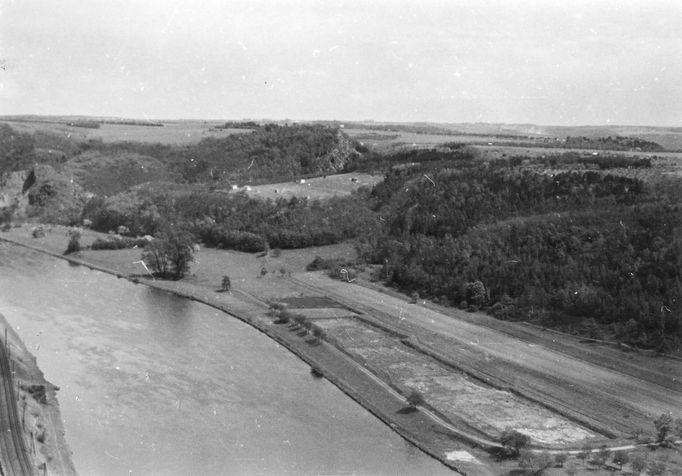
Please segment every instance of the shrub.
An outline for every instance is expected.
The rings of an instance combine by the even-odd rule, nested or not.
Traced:
[[[672,416],[669,414],[662,413],[654,422],[657,434],[657,443],[664,443],[668,435],[672,428],[673,422]]]
[[[661,461],[654,461],[649,464],[648,469],[648,474],[651,476],[662,476],[666,474],[667,470],[667,466],[665,462]]]
[[[556,466],[561,467],[563,467],[565,462],[567,461],[568,457],[565,453],[560,453],[555,455],[554,459]]]
[[[538,454],[523,449],[520,454],[519,462],[519,466],[523,468],[527,468],[531,470],[532,474],[539,475],[552,466],[553,462],[551,456],[546,452],[542,452]]]
[[[315,256],[315,257],[312,262],[307,265],[306,268],[307,271],[314,271],[328,269],[329,265],[329,264],[326,260],[319,256]]]
[[[592,449],[589,445],[585,445],[577,454],[576,457],[582,461],[584,462],[588,458],[591,453]]]
[[[641,453],[636,453],[633,457],[631,461],[631,468],[634,476],[639,476],[644,469],[646,468],[647,464],[647,458],[645,454]]]
[[[682,418],[676,418],[674,422],[674,433],[676,437],[681,438],[682,438]]]
[[[302,327],[303,327],[306,321],[306,317],[300,314],[295,314],[291,316],[291,318],[297,326]]]
[[[277,319],[274,322],[277,324],[286,324],[290,322],[291,320],[291,314],[285,309],[279,311],[277,315]]]
[[[604,446],[598,451],[593,453],[592,454],[592,458],[589,462],[594,465],[601,466],[605,464],[608,459],[610,454],[610,450]]]
[[[318,326],[314,326],[312,330],[317,343],[321,343],[326,337],[326,333],[323,329]]]
[[[412,390],[407,398],[407,402],[410,408],[415,408],[418,406],[422,406],[426,403],[424,397],[420,392],[416,390]]]
[[[69,232],[69,240],[67,245],[66,254],[74,253],[75,252],[80,252],[81,248],[79,240],[81,236],[80,230],[76,229],[70,229]]]
[[[517,431],[510,427],[508,427],[500,434],[500,443],[508,450],[510,454],[514,456],[518,455],[520,450],[530,444],[530,437]]]
[[[614,452],[613,459],[613,463],[618,465],[619,466],[621,470],[623,465],[628,463],[629,459],[629,455],[627,451],[621,450]]]
[[[149,244],[148,240],[144,238],[132,238],[124,237],[120,238],[116,237],[117,238],[105,238],[107,239],[98,238],[92,243],[91,248],[93,250],[114,250],[119,249],[134,248],[138,247],[143,248]]]

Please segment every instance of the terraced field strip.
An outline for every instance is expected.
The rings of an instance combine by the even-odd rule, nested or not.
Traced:
[[[476,434],[488,441],[496,441],[506,427],[515,428],[531,437],[534,444],[542,446],[557,446],[576,445],[596,435],[542,407],[507,391],[494,388],[474,379],[405,344],[401,340],[353,319],[326,320],[316,321],[340,348],[370,369],[383,380],[400,390],[404,396],[415,390],[423,394],[430,409],[442,419],[471,434]]]
[[[445,353],[448,358],[477,373],[494,377],[519,393],[529,392],[529,398],[542,401],[546,406],[572,409],[576,418],[591,428],[600,429],[602,433],[626,436],[637,428],[649,428],[655,416],[682,408],[682,392],[664,391],[656,385],[559,352],[540,345],[532,344],[486,327],[464,321],[377,291],[331,279],[319,273],[303,273],[291,279],[303,288],[329,296],[359,313],[366,313],[399,333],[417,336],[421,342]]]

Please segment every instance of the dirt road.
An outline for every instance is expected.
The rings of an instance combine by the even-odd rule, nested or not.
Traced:
[[[498,383],[502,382],[519,392],[577,419],[591,427],[604,433],[625,436],[638,429],[653,430],[653,418],[662,413],[678,413],[682,405],[682,397],[677,378],[672,377],[668,386],[653,374],[651,378],[638,378],[615,369],[575,357],[540,344],[526,341],[497,330],[470,322],[364,287],[333,280],[319,273],[301,273],[292,280],[314,288],[407,334],[416,336],[419,340],[462,367],[484,378],[488,377]],[[682,362],[670,360],[669,364],[673,376],[681,377]],[[610,358],[603,359],[608,364],[613,362],[615,350],[605,348],[601,351]],[[596,358],[592,349],[591,360]],[[628,354],[622,354],[624,362]]]

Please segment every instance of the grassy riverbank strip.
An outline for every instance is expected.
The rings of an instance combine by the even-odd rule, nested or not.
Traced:
[[[480,446],[485,446],[484,442],[467,439],[465,434],[453,431],[430,416],[424,411],[409,410],[404,398],[357,362],[330,343],[319,343],[308,337],[300,335],[288,325],[273,324],[273,319],[266,315],[268,309],[267,305],[257,300],[248,300],[239,298],[240,293],[217,293],[215,288],[182,280],[178,281],[153,280],[131,271],[141,271],[131,265],[133,256],[139,256],[139,250],[125,250],[103,254],[99,252],[65,255],[60,250],[64,240],[63,233],[48,232],[46,239],[34,239],[25,229],[21,232],[0,235],[0,239],[92,269],[162,290],[209,305],[243,321],[266,335],[293,353],[405,439],[450,468],[463,474],[476,475],[495,474],[484,462],[489,456]],[[446,456],[457,451],[473,454],[472,461],[451,461]],[[106,263],[86,255],[95,253],[106,259]]]

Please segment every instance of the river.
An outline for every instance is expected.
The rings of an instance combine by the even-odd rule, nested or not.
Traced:
[[[67,440],[71,447],[76,468],[81,475],[321,475],[442,475],[454,473],[410,445],[330,383],[310,376],[309,367],[276,343],[245,324],[207,306],[11,245],[0,244],[0,309],[34,355],[47,379],[61,388],[58,394]]]

